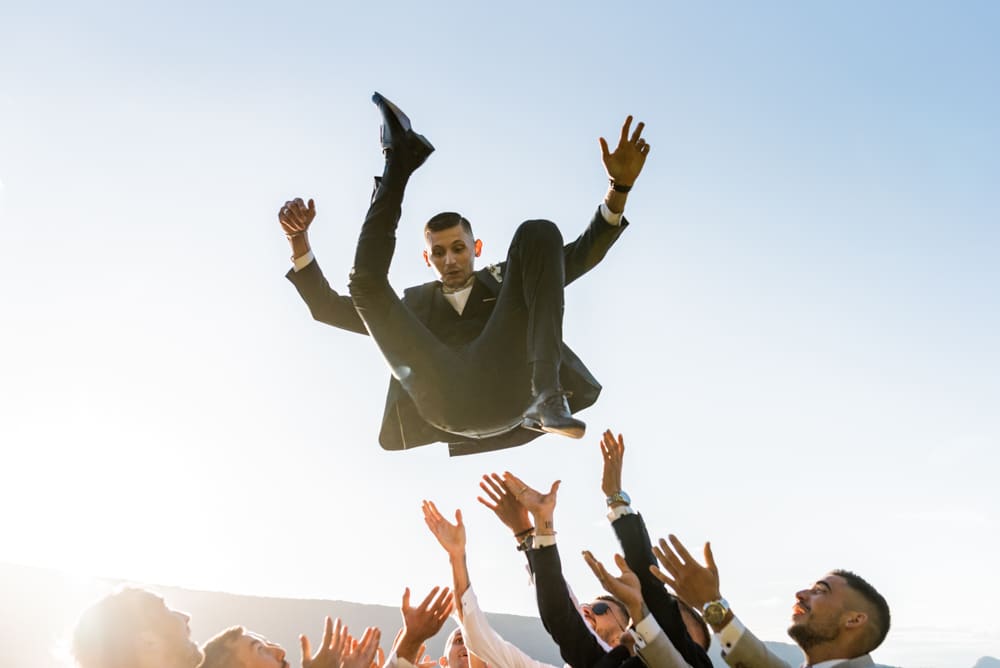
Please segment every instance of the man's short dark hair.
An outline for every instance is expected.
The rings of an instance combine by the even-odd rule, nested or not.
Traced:
[[[456,212],[442,212],[429,219],[425,225],[425,233],[429,231],[436,232],[452,228],[458,225],[462,226],[464,231],[474,238],[470,222],[460,214]]]
[[[830,573],[844,579],[850,588],[861,595],[863,599],[871,605],[874,614],[870,616],[872,625],[875,632],[871,645],[866,651],[870,652],[877,648],[884,640],[889,630],[891,621],[890,610],[886,599],[865,579],[850,571],[838,569]]]
[[[206,642],[202,648],[204,658],[199,668],[238,668],[241,664],[236,658],[234,643],[246,633],[242,626],[234,626],[221,632]]]

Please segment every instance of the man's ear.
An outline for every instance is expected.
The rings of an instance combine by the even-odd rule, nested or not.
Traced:
[[[431,267],[431,263],[430,263],[428,254],[426,250],[424,250],[422,254],[426,264],[429,267]]]
[[[475,257],[480,257],[482,250],[482,243],[481,239],[476,239],[474,245],[475,253]]]
[[[150,630],[143,630],[135,637],[134,644],[136,656],[154,657],[159,656],[162,644],[161,638],[157,634]]]
[[[853,629],[861,628],[868,620],[868,616],[866,613],[858,611],[853,611],[848,613],[844,623],[846,628]]]

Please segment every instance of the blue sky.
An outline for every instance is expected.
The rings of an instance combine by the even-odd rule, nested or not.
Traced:
[[[993,572],[1000,548],[998,303],[1000,232],[1000,98],[996,71],[999,10],[991,3],[756,3],[752,4],[436,3],[235,4],[50,2],[4,6],[0,13],[0,299],[0,434],[7,476],[0,500],[11,512],[0,559],[158,582],[232,591],[395,603],[403,587],[447,582],[447,563],[419,519],[420,498],[466,511],[473,579],[486,609],[532,614],[534,603],[506,533],[474,500],[479,474],[508,468],[538,486],[563,479],[557,522],[570,580],[581,593],[598,589],[574,551],[588,547],[607,559],[616,547],[603,517],[596,438],[605,425],[626,433],[626,486],[655,532],[714,542],[727,599],[760,636],[783,640],[793,592],[835,567],[853,568],[885,591],[896,623],[877,660],[905,666],[970,666],[983,654],[1000,655],[1000,625],[981,609],[1000,594]],[[604,263],[567,291],[566,339],[606,387],[599,403],[583,414],[592,434],[580,443],[550,437],[508,452],[449,461],[442,446],[385,454],[375,443],[388,375],[370,340],[314,324],[286,280],[288,250],[275,221],[278,206],[295,195],[317,198],[312,245],[333,286],[343,289],[374,172],[381,170],[373,89],[398,102],[439,149],[410,183],[391,279],[399,289],[432,278],[420,260],[422,222],[438,210],[462,210],[485,243],[484,260],[500,260],[517,222],[550,217],[569,238],[586,225],[606,186],[596,137],[613,137],[627,113],[646,122],[652,153],[625,211],[633,224]]]

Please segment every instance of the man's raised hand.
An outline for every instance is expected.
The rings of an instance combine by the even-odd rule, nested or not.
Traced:
[[[284,233],[289,240],[304,235],[315,217],[316,211],[314,200],[310,199],[307,204],[300,197],[285,203],[278,213],[279,222]]]
[[[489,500],[480,497],[476,497],[480,503],[495,513],[498,518],[517,536],[522,536],[533,529],[527,510],[505,486],[502,478],[496,472],[488,475],[484,475],[479,485]]]
[[[444,548],[451,558],[463,558],[466,548],[466,533],[460,509],[457,509],[455,515],[456,523],[452,524],[440,513],[433,502],[424,500],[422,506],[425,522],[440,544]]]
[[[622,490],[622,479],[623,457],[625,448],[623,438],[620,433],[616,438],[610,429],[604,432],[600,446],[603,459],[602,482],[602,490],[606,497],[610,497]]]
[[[339,618],[334,623],[330,616],[326,616],[322,644],[317,653],[313,656],[310,642],[305,634],[299,635],[302,655],[301,664],[303,668],[340,668],[346,654],[349,650],[352,640],[348,632],[347,626],[342,624]]]
[[[602,159],[609,178],[617,184],[624,186],[632,186],[642,170],[645,161],[650,149],[650,145],[641,136],[644,126],[644,122],[639,122],[633,132],[629,135],[630,127],[633,119],[631,115],[626,118],[622,127],[618,144],[612,153],[607,142],[602,136],[599,140],[602,152]]]
[[[544,527],[537,526],[539,517],[546,517],[551,519],[556,505],[557,493],[561,481],[557,480],[552,485],[549,492],[544,494],[530,487],[519,478],[510,472],[505,472],[503,478],[504,487],[536,518],[536,530],[543,534]]]
[[[397,651],[399,657],[415,663],[420,647],[440,630],[452,611],[453,597],[449,588],[434,587],[421,603],[417,607],[410,606],[410,589],[406,588],[402,598],[401,613],[403,621],[403,630],[398,642]]]
[[[348,649],[344,654],[342,668],[371,668],[378,652],[381,634],[380,630],[375,627],[368,627],[359,641],[352,638]]]
[[[680,599],[700,611],[706,603],[721,599],[718,569],[709,543],[705,542],[704,555],[707,566],[703,566],[696,561],[677,537],[671,534],[669,537],[671,545],[661,538],[658,546],[653,547],[654,554],[663,566],[663,570],[654,565],[650,565],[650,571],[662,582],[671,587]]]
[[[624,603],[632,619],[636,623],[642,619],[643,601],[640,582],[636,575],[628,566],[623,556],[615,554],[615,562],[621,572],[620,576],[614,576],[609,573],[600,561],[595,558],[590,551],[584,551],[582,556],[600,582],[605,591]]]

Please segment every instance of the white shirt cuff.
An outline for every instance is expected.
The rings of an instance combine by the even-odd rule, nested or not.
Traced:
[[[611,508],[607,516],[609,521],[613,522],[623,516],[626,515],[636,514],[633,508],[629,505],[625,505],[623,506],[617,506]]]
[[[634,629],[643,643],[647,645],[653,641],[659,634],[663,632],[662,629],[650,613],[649,615],[634,625]]]
[[[607,223],[613,226],[620,226],[623,214],[621,213],[615,213],[611,211],[605,202],[601,202],[600,207],[600,211],[603,218]]]
[[[314,261],[314,253],[310,250],[303,255],[297,258],[292,258],[294,272],[299,272]]]
[[[536,534],[533,538],[532,547],[537,548],[556,545],[556,534],[546,535],[540,535]]]
[[[734,616],[729,623],[717,634],[721,645],[722,652],[730,652],[745,632],[745,628],[738,618]]]

